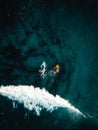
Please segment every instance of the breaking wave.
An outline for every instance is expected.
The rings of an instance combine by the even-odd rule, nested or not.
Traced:
[[[18,101],[18,102],[23,104],[26,109],[27,107],[27,109],[32,111],[33,110],[35,111],[37,115],[40,115],[41,110],[46,109],[46,111],[50,111],[51,112],[56,109],[60,108],[64,108],[69,109],[67,110],[77,115],[85,117],[85,115],[76,108],[73,106],[66,100],[62,98],[58,95],[54,96],[44,89],[40,89],[39,87],[34,88],[34,86],[24,86],[20,85],[18,86],[1,86],[0,89],[0,94],[3,96],[7,97],[12,100],[14,101]]]

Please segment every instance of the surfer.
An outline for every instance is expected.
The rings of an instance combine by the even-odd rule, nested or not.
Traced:
[[[55,68],[54,66],[54,76],[58,71],[59,73],[59,64],[56,64]]]

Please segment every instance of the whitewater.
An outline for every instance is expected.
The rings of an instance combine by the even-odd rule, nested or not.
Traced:
[[[5,97],[6,97],[14,102],[16,101],[21,104],[23,104],[24,108],[25,108],[31,111],[34,110],[38,116],[40,115],[41,111],[45,109],[47,111],[51,112],[55,110],[56,109],[61,108],[65,108],[70,112],[75,114],[76,115],[86,117],[85,115],[72,105],[69,102],[69,101],[62,98],[58,95],[55,96],[51,94],[43,88],[44,89],[41,89],[38,87],[24,85],[24,86],[22,85],[18,85],[20,86],[1,86],[0,89],[0,95],[4,96]]]

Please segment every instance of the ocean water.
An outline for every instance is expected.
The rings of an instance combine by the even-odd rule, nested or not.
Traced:
[[[53,129],[57,130],[61,129],[64,130],[68,129],[69,130],[73,129],[77,130],[82,129],[93,129],[97,130],[98,129],[97,120],[89,115],[83,113],[76,108],[71,104],[70,104],[68,100],[62,98],[58,95],[54,96],[44,89],[40,89],[39,87],[29,86],[24,86],[18,85],[20,86],[5,86],[7,87],[2,86],[0,89],[0,95],[2,95],[0,98],[1,106],[2,107],[0,107],[2,111],[0,117],[1,115],[1,128],[4,129]],[[5,105],[7,106],[5,109]]]
[[[22,1],[16,0],[15,1],[9,0],[1,0],[0,5],[0,130],[16,129],[41,130],[51,129],[56,130],[98,130],[98,80],[97,76],[98,72],[98,62],[97,58],[98,52],[98,3],[96,0],[85,1],[79,0],[70,0],[72,1],[64,0],[59,0],[55,1],[47,0],[20,0]],[[60,65],[58,71],[54,75],[54,69],[56,65]]]

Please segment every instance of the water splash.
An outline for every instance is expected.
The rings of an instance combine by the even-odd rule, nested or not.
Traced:
[[[39,69],[40,74],[43,79],[45,78],[46,74],[47,67],[46,62],[43,62],[40,67],[40,71]]]
[[[57,95],[55,96],[54,96],[44,89],[40,89],[39,87],[35,88],[33,87],[35,86],[24,86],[18,85],[20,86],[5,86],[7,87],[1,86],[0,89],[0,94],[3,96],[7,97],[12,100],[14,101],[18,101],[18,102],[23,104],[25,108],[27,108],[29,110],[34,110],[38,116],[39,115],[40,115],[41,110],[46,109],[46,110],[51,112],[56,109],[61,108],[65,108],[69,110],[69,111],[81,116],[85,117],[85,115],[76,108],[73,106],[66,100]]]

